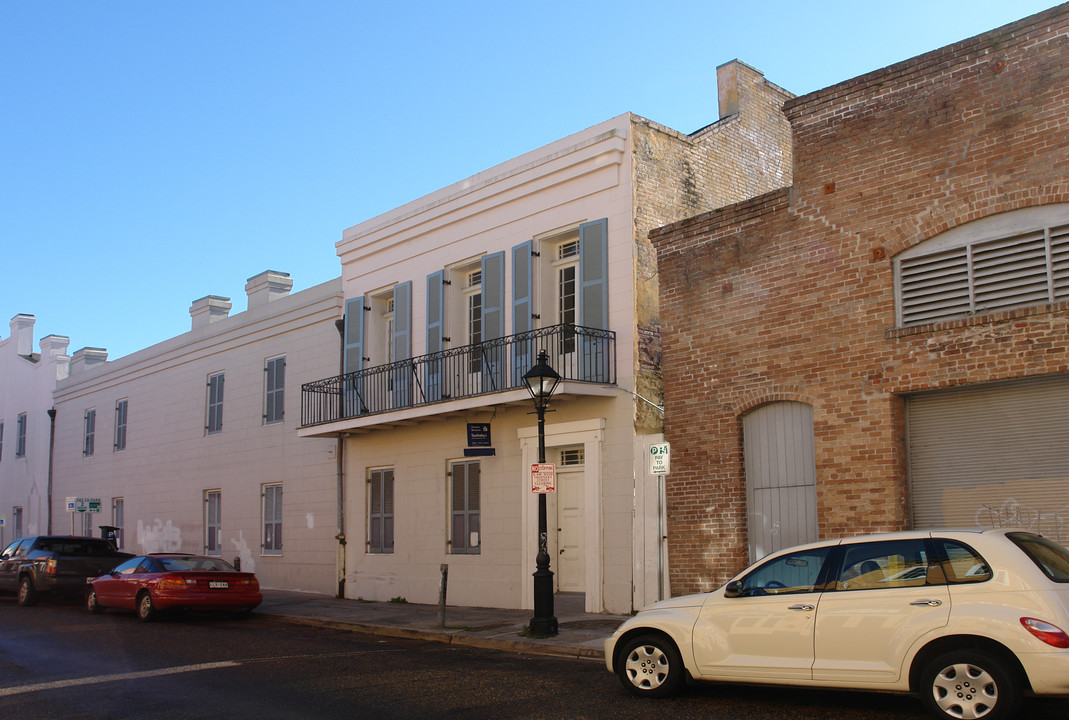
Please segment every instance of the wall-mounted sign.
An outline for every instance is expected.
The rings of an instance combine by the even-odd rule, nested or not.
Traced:
[[[649,473],[652,475],[665,475],[669,474],[670,462],[670,445],[667,441],[662,443],[657,443],[649,445],[649,454],[650,458]]]
[[[532,492],[538,494],[546,494],[555,492],[555,466],[551,463],[535,463],[531,465],[531,474]]]
[[[467,423],[467,446],[475,448],[478,447],[491,447],[491,431],[489,423]]]
[[[97,513],[101,512],[102,502],[101,498],[90,498],[66,497],[66,511],[72,513]]]

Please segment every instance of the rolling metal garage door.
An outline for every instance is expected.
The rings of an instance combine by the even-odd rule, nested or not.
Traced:
[[[1069,376],[1062,375],[919,394],[907,398],[908,441],[913,522],[916,528],[1026,527],[1065,543],[1069,542]]]

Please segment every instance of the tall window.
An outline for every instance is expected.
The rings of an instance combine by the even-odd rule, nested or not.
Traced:
[[[579,258],[579,239],[572,239],[564,242],[557,246],[555,266],[557,291],[557,323],[564,325],[575,325],[577,321],[577,286],[576,282]],[[575,334],[573,329],[566,329],[562,338],[563,344],[562,350],[565,354],[575,352]]]
[[[15,506],[12,510],[13,528],[14,537],[18,538],[23,536],[23,508],[19,506]]]
[[[127,416],[128,402],[125,398],[116,402],[115,416],[114,451],[122,451],[126,449],[127,424]]]
[[[450,476],[451,498],[451,531],[450,544],[452,553],[463,554],[476,554],[480,552],[480,465],[478,461],[452,462]]]
[[[224,388],[224,373],[217,373],[209,377],[208,386],[207,421],[206,429],[209,434],[221,432],[222,427]]]
[[[211,555],[220,555],[222,550],[221,541],[221,491],[205,491],[204,497],[205,509],[205,520],[204,524],[205,532],[205,553]]]
[[[3,452],[3,437],[4,423],[0,420],[0,460],[2,460]]]
[[[283,489],[281,484],[264,485],[263,494],[263,553],[269,555],[282,555],[282,515]]]
[[[369,489],[369,519],[368,523],[369,531],[368,549],[372,553],[392,553],[394,548],[394,472],[392,468],[370,470],[368,479]]]
[[[26,453],[27,413],[22,413],[17,416],[16,441],[15,457],[19,458],[24,457]]]
[[[481,270],[468,273],[465,288],[466,306],[467,310],[466,319],[467,340],[468,344],[474,346],[471,355],[469,372],[475,373],[481,371],[482,361],[480,344],[483,338],[482,325],[482,295],[481,291],[482,275]]]
[[[265,368],[265,408],[264,419],[265,425],[284,421],[284,402],[285,370],[286,364],[284,356],[267,360]]]
[[[90,409],[85,412],[84,419],[84,434],[83,457],[93,457],[95,446],[95,429],[96,409]]]
[[[115,544],[117,549],[121,550],[125,547],[124,536],[124,498],[113,498],[112,503],[112,525],[116,528],[115,533]]]

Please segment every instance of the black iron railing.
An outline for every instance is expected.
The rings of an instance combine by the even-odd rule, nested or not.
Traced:
[[[567,381],[600,384],[616,384],[615,332],[572,325],[556,325],[467,346],[459,347],[307,383],[302,386],[301,425],[306,427],[369,415],[526,387],[523,376],[534,364],[540,349],[547,352],[550,365]]]

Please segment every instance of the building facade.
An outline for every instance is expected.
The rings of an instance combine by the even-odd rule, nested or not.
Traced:
[[[648,473],[648,447],[662,440],[660,353],[657,264],[647,233],[655,226],[788,184],[791,164],[790,132],[779,107],[791,96],[737,60],[718,69],[720,120],[688,136],[627,113],[500,165],[346,230],[338,244],[345,304],[343,361],[336,372],[302,388],[301,437],[342,438],[344,487],[341,557],[345,597],[437,602],[443,565],[448,566],[448,600],[457,604],[530,608],[538,538],[531,466],[539,460],[533,404],[522,379],[542,350],[563,379],[546,416],[546,460],[556,465],[556,491],[548,496],[548,544],[556,591],[582,594],[587,611],[627,612],[667,594],[661,478]]]
[[[0,341],[0,519],[0,547],[23,535],[49,532],[49,496],[51,475],[50,448],[52,437],[52,393],[58,381],[68,375],[71,358],[66,355],[69,339],[63,336],[50,335],[41,339],[38,352],[33,352],[33,334],[36,318],[28,314],[19,314],[10,319],[10,336]]]
[[[117,543],[128,552],[193,552],[215,554],[255,572],[265,586],[334,594],[337,588],[336,559],[338,454],[336,441],[299,439],[296,434],[300,384],[336,369],[339,350],[337,322],[341,315],[340,280],[334,280],[290,295],[293,280],[287,274],[267,271],[247,281],[248,309],[230,316],[230,299],[211,295],[191,304],[191,331],[111,362],[103,350],[88,349],[76,352],[70,374],[55,387],[56,428],[53,513],[57,532],[97,535],[101,526],[115,526]],[[100,500],[99,513],[84,507],[66,513],[66,498]]]
[[[1064,6],[785,103],[795,141],[792,186],[658,229],[651,235],[659,256],[667,437],[672,444],[672,472],[667,494],[673,592],[709,590],[755,559],[786,545],[814,539],[904,528],[1026,526],[1069,542],[1069,156],[1064,145],[1069,129],[1069,9]]]

